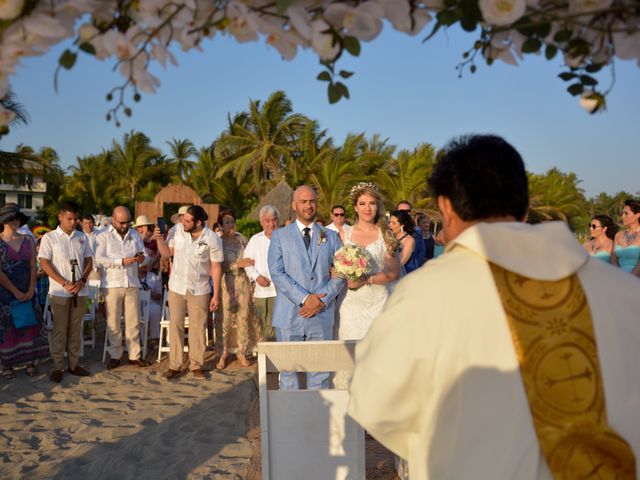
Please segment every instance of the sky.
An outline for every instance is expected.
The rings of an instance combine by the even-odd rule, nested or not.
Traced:
[[[520,151],[530,172],[542,173],[555,166],[576,173],[587,196],[622,191],[640,192],[640,93],[640,69],[634,62],[616,61],[614,87],[608,98],[608,111],[589,116],[565,90],[567,85],[556,76],[564,70],[559,56],[551,61],[530,54],[516,67],[497,62],[490,68],[480,60],[476,74],[467,71],[460,79],[455,67],[477,37],[455,29],[441,32],[424,44],[421,40],[430,30],[430,25],[416,38],[394,31],[387,23],[381,35],[371,43],[363,43],[360,58],[345,56],[338,66],[356,73],[346,81],[352,97],[333,105],[328,102],[325,83],[315,79],[321,68],[313,52],[300,50],[294,61],[282,60],[277,51],[261,42],[239,44],[230,37],[219,36],[204,44],[203,52],[175,52],[179,66],[153,69],[162,82],[156,94],[144,94],[141,103],[129,102],[134,110],[131,118],[124,117],[119,128],[104,119],[109,106],[104,96],[114,87],[121,84],[121,77],[111,69],[113,65],[82,54],[72,71],[60,71],[57,94],[52,84],[57,60],[67,44],[57,46],[44,56],[25,59],[11,81],[16,95],[31,117],[30,125],[13,127],[10,134],[0,139],[0,149],[11,151],[21,142],[35,148],[52,147],[59,153],[63,168],[75,164],[77,157],[99,153],[132,129],[144,132],[156,147],[168,154],[167,140],[188,138],[198,147],[207,146],[225,129],[228,115],[248,109],[249,99],[264,100],[275,90],[285,90],[296,111],[318,121],[339,146],[348,133],[379,134],[391,144],[410,150],[424,141],[441,148],[454,136],[466,133],[493,133],[503,136]],[[605,69],[598,77],[605,87],[611,83],[611,73]]]

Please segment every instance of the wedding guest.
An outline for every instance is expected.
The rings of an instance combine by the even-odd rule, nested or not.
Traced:
[[[92,252],[86,235],[75,228],[78,222],[79,208],[75,203],[67,202],[61,205],[58,217],[59,224],[56,230],[45,234],[42,239],[38,256],[42,268],[50,279],[50,301],[53,319],[51,354],[54,368],[49,377],[53,382],[60,383],[64,374],[64,355],[66,349],[69,373],[79,376],[90,376],[89,371],[79,365],[79,360],[82,337],[82,325],[88,293],[87,281],[92,268]]]
[[[95,227],[95,218],[90,214],[84,214],[81,219],[82,230],[86,235],[92,252],[94,256],[92,260],[93,264],[93,268],[88,278],[89,281],[95,281],[98,286],[102,276],[102,271],[97,266],[97,262],[95,261],[96,243],[96,239],[100,232]]]
[[[419,243],[423,252],[424,250],[424,243],[420,235],[414,230],[414,223],[410,216],[406,211],[400,210],[396,210],[391,213],[389,223],[389,227],[399,241],[401,248],[400,262],[403,266],[406,273],[409,273],[420,267],[424,262],[420,263],[419,255],[417,252],[417,247]]]
[[[325,228],[332,230],[341,235],[343,231],[347,231],[351,228],[349,224],[346,223],[346,209],[340,204],[332,206],[331,211],[331,218],[332,222]]]
[[[42,268],[38,258],[36,261],[37,276],[36,285],[36,294],[41,310],[44,315],[45,312],[45,307],[47,298],[49,291],[49,278]],[[36,242],[35,250],[36,254],[36,259],[39,252],[40,247],[41,243],[41,237]]]
[[[169,368],[162,376],[169,380],[176,378],[182,371],[185,326],[185,315],[189,316],[189,368],[196,380],[206,379],[206,375],[203,369],[206,348],[205,331],[209,314],[219,308],[221,295],[220,289],[222,272],[221,264],[224,259],[220,237],[205,225],[208,215],[201,206],[194,205],[188,208],[181,218],[181,227],[175,229],[165,241],[158,227],[154,230],[160,254],[164,257],[174,257],[173,266],[169,279],[170,347]],[[211,292],[210,280],[213,287],[213,296]]]
[[[611,258],[613,250],[613,241],[618,230],[618,227],[612,218],[606,215],[597,215],[592,218],[589,226],[591,239],[587,241],[582,245],[589,254],[606,262],[611,264]]]
[[[151,300],[148,308],[149,314],[149,340],[154,343],[159,340],[160,326],[160,322],[162,315],[162,292],[163,290],[161,276],[152,270],[153,265],[146,266],[142,265],[138,269],[138,277],[140,281],[140,286],[141,290],[149,291]]]
[[[260,221],[263,231],[252,236],[247,245],[244,252],[245,258],[254,260],[254,265],[246,265],[245,271],[249,278],[254,284],[253,300],[258,312],[258,317],[261,324],[263,341],[276,341],[275,330],[272,325],[273,311],[275,303],[276,293],[275,287],[272,282],[268,267],[268,250],[273,231],[278,227],[279,219],[279,213],[275,206],[269,205],[264,205],[259,212]]]
[[[47,340],[44,334],[41,310],[38,306],[35,293],[36,277],[36,258],[34,242],[30,236],[19,234],[17,229],[26,223],[28,217],[22,213],[16,204],[10,203],[0,208],[0,306],[0,362],[3,368],[1,374],[2,378],[9,380],[15,378],[14,367],[26,364],[25,373],[30,376],[38,375],[35,361],[49,356]],[[14,324],[11,305],[13,301],[29,303],[35,320],[35,325],[18,328]]]
[[[640,201],[633,199],[627,199],[624,203],[622,214],[622,221],[624,229],[616,234],[614,241],[614,254],[611,258],[613,265],[618,266],[623,270],[636,276],[640,276]]]
[[[425,248],[425,262],[433,258],[434,254],[435,241],[433,236],[430,231],[431,221],[427,215],[423,213],[418,213],[415,218],[415,223],[420,229],[422,233],[422,238],[424,242]]]
[[[141,215],[137,217],[133,226],[143,240],[145,252],[145,260],[141,266],[147,267],[156,264],[160,257],[157,246],[157,243],[154,237],[155,223],[151,221],[144,215]]]
[[[640,396],[640,377],[636,372],[640,339],[640,281],[588,256],[564,222],[523,223],[529,206],[527,171],[518,151],[498,136],[474,135],[450,142],[435,165],[428,184],[442,214],[447,252],[437,261],[402,280],[365,337],[357,345],[348,414],[388,449],[409,461],[410,479],[518,479],[637,478],[636,457],[640,452],[640,418],[637,400]],[[425,286],[428,286],[429,308],[425,308]]]
[[[414,249],[412,253],[412,257],[409,262],[409,267],[407,268],[406,264],[403,264],[407,273],[416,269],[423,265],[426,261],[426,250],[422,237],[423,233],[421,229],[413,220],[412,215],[411,217],[412,206],[410,202],[406,200],[402,200],[396,204],[396,211],[406,212],[410,221],[411,221],[413,232],[412,236],[415,240],[414,245]]]
[[[107,332],[109,360],[106,368],[114,369],[120,366],[123,354],[122,333],[121,323],[123,318],[125,325],[125,340],[129,363],[141,367],[146,367],[151,364],[143,358],[140,342],[140,317],[139,296],[140,282],[138,276],[138,267],[145,261],[144,245],[141,237],[131,226],[131,217],[128,208],[118,205],[112,212],[112,225],[97,237],[97,248],[95,256],[98,266],[103,269],[102,287],[106,290],[105,302],[107,321]]]
[[[224,259],[222,266],[223,271],[222,284],[222,306],[217,319],[222,327],[222,352],[216,367],[223,370],[226,366],[227,358],[230,353],[235,351],[238,362],[242,367],[249,367],[252,363],[246,358],[260,338],[260,328],[255,307],[253,303],[251,282],[244,269],[255,264],[253,259],[244,257],[246,242],[236,231],[235,214],[230,210],[224,210],[219,214],[218,222],[222,230],[221,238],[223,247]]]

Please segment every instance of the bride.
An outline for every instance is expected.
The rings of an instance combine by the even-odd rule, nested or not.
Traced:
[[[350,194],[356,217],[356,222],[350,230],[341,233],[341,238],[344,244],[355,244],[365,249],[368,253],[372,268],[370,275],[356,281],[348,280],[348,290],[339,310],[339,323],[338,338],[346,340],[358,340],[364,337],[374,319],[381,313],[388,296],[387,284],[397,279],[401,269],[398,253],[398,242],[387,226],[382,199],[377,186],[370,182],[360,182],[353,187]]]

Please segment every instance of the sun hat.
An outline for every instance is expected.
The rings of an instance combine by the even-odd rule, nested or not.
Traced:
[[[135,228],[143,226],[155,225],[155,223],[150,221],[145,215],[141,215],[136,218],[135,223],[131,226]]]
[[[170,219],[173,224],[177,224],[179,222],[180,216],[186,214],[189,207],[188,205],[186,206],[181,206],[176,214],[173,214],[170,218]]]
[[[8,203],[0,208],[0,224],[5,224],[17,218],[20,222],[20,227],[26,224],[29,218],[28,216],[21,212],[19,206],[14,203]]]

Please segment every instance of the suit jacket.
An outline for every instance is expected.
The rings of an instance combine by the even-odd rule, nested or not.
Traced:
[[[345,286],[345,280],[331,277],[329,272],[333,262],[334,253],[343,245],[336,233],[314,223],[310,247],[306,249],[302,235],[295,222],[288,226],[274,231],[269,245],[268,260],[269,271],[277,292],[273,318],[273,327],[288,328],[302,321],[319,321],[326,325],[333,325],[335,301],[340,292]],[[327,306],[324,310],[314,317],[307,319],[300,316],[298,312],[306,296],[311,293],[327,295],[321,299]]]

